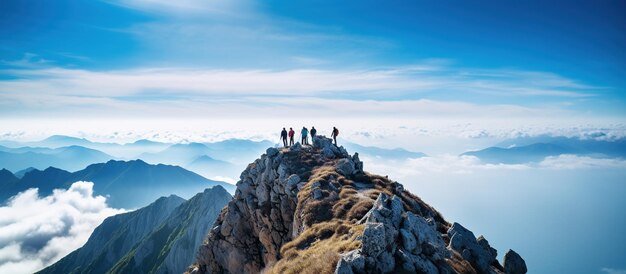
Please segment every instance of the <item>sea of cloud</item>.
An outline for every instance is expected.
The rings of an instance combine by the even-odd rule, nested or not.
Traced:
[[[50,196],[40,197],[37,189],[30,189],[15,196],[4,206],[0,207],[0,273],[33,273],[55,262],[81,246],[86,242],[93,231],[106,217],[125,212],[125,210],[111,208],[107,205],[105,196],[94,196],[93,189],[93,183],[80,181],[72,184],[68,190],[55,190]]]
[[[494,164],[481,162],[479,158],[473,156],[444,154],[445,155],[430,156],[399,161],[387,161],[364,157],[360,157],[365,164],[368,171],[380,174],[386,174],[397,180],[413,180],[422,176],[443,176],[469,174],[481,172],[496,171],[510,171],[517,170],[521,171],[544,170],[573,170],[626,169],[626,160],[614,158],[594,158],[585,156],[569,155],[550,156],[539,162],[519,164]]]

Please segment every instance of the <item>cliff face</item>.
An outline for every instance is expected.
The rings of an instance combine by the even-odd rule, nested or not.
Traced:
[[[182,273],[193,260],[199,247],[221,210],[233,198],[222,186],[215,186],[199,193],[187,201],[177,196],[162,197],[148,206],[135,211],[110,217],[94,230],[88,241],[84,246],[65,257],[58,262],[44,269],[39,273]]]
[[[185,271],[188,265],[192,262],[198,248],[223,207],[231,200],[231,196],[222,186],[216,186],[196,195],[176,208],[161,224],[154,227],[152,232],[142,240],[110,269],[107,273],[181,273]]]
[[[473,233],[456,223],[450,224],[433,208],[404,189],[402,185],[387,178],[365,172],[357,154],[350,156],[345,149],[332,145],[330,140],[320,135],[311,146],[302,147],[298,144],[287,149],[270,148],[241,174],[234,199],[224,208],[198,252],[197,261],[187,270],[192,273],[329,273],[416,273],[526,273],[524,260],[513,251],[506,252],[504,266],[496,260],[496,252],[482,236],[476,238]]]

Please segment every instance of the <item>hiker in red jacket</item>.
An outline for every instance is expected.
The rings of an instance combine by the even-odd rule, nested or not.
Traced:
[[[289,138],[289,146],[295,145],[294,144],[294,138],[295,132],[291,127],[288,134]]]
[[[337,145],[337,141],[336,139],[339,133],[339,130],[335,127],[333,127],[333,130],[331,136],[334,140],[335,145]]]

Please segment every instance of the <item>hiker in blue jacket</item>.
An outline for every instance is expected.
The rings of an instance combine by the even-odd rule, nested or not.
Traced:
[[[301,134],[302,138],[301,143],[304,145],[308,145],[308,140],[307,136],[309,131],[308,130],[306,127],[303,127],[301,131]]]

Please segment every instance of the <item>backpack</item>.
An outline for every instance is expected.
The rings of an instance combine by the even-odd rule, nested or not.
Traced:
[[[338,136],[339,132],[338,128],[337,130],[336,128],[334,131],[334,136]]]

